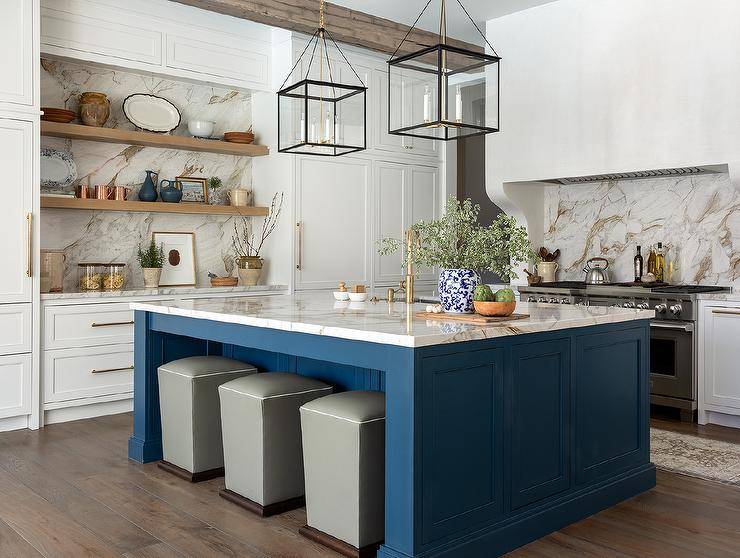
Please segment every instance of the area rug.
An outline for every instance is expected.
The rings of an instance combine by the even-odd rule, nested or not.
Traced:
[[[651,461],[659,468],[669,471],[727,484],[740,485],[740,445],[701,437],[653,428],[651,428]]]

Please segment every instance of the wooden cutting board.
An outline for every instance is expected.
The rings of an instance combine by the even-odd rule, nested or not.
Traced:
[[[481,325],[485,325],[508,322],[523,319],[529,318],[530,314],[519,314],[515,313],[509,316],[503,317],[488,317],[477,314],[458,314],[442,313],[418,312],[415,317],[427,320],[440,321],[457,321]]]

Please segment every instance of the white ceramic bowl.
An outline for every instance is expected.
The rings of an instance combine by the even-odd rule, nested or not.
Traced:
[[[197,137],[207,138],[211,137],[214,129],[215,123],[212,121],[196,120],[192,120],[188,122],[188,130],[191,135]]]
[[[336,291],[332,293],[336,301],[345,301],[349,300],[351,294],[345,291]]]
[[[350,292],[349,294],[348,292],[349,298],[352,302],[363,302],[367,300],[367,294],[366,292],[360,293],[356,293]]]

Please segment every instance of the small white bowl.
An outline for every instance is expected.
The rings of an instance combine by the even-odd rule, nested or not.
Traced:
[[[207,138],[211,137],[214,129],[215,123],[212,121],[196,120],[192,120],[188,122],[188,130],[191,135],[196,137]]]
[[[349,300],[351,294],[345,291],[334,291],[333,294],[335,300],[340,301],[345,301]]]
[[[363,302],[367,300],[367,292],[357,293],[350,292],[349,294],[348,292],[349,298],[352,302]]]

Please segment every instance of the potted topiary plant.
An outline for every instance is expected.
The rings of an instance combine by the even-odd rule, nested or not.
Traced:
[[[478,221],[480,206],[467,199],[461,202],[450,196],[444,216],[437,220],[417,223],[411,227],[419,240],[414,249],[405,252],[403,265],[410,263],[418,267],[436,267],[440,269],[438,288],[442,307],[445,312],[458,313],[468,313],[473,311],[473,297],[475,288],[480,282],[480,273],[485,270],[495,273],[505,280],[517,275],[512,271],[518,263],[528,261],[536,257],[528,238],[526,228],[517,224],[516,219],[502,213],[488,226],[481,225]],[[386,238],[379,242],[378,251],[380,255],[390,255],[403,247],[403,241],[393,238]]]
[[[158,247],[152,238],[148,247],[143,251],[139,245],[138,250],[137,258],[142,268],[145,288],[158,288],[164,261],[164,254],[162,244]]]
[[[238,273],[242,284],[248,286],[256,285],[259,280],[263,265],[263,259],[259,256],[265,241],[275,229],[281,212],[284,196],[282,192],[274,195],[267,215],[263,221],[260,236],[258,241],[249,221],[244,216],[234,221],[234,232],[232,236],[232,248],[238,269]]]

